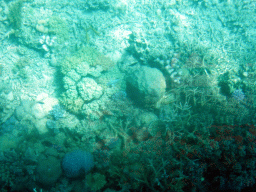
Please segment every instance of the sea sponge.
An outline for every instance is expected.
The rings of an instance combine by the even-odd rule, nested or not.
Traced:
[[[62,163],[62,167],[65,175],[66,176],[70,178],[75,178],[83,175],[87,173],[93,168],[94,164],[94,162],[92,154],[88,152],[80,150],[77,150],[66,154],[63,159]]]

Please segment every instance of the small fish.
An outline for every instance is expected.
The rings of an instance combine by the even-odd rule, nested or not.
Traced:
[[[119,78],[117,79],[115,79],[108,82],[107,85],[108,87],[112,87],[116,85],[121,79]]]
[[[62,151],[62,147],[58,145],[54,144],[52,144],[51,147],[57,149],[58,151]]]

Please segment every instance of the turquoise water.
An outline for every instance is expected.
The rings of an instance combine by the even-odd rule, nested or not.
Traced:
[[[0,184],[0,191],[44,191],[54,192],[83,191],[180,191],[252,191],[255,187],[256,167],[255,88],[256,0],[120,0],[79,1],[3,0],[0,3]],[[66,154],[73,154],[75,150],[90,157],[90,169],[85,171],[83,161],[86,157],[69,155],[68,164],[63,167],[63,159]],[[76,175],[72,179],[66,175]],[[75,170],[75,174],[66,172]]]

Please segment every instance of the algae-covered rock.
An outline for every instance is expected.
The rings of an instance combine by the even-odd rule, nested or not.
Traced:
[[[142,106],[153,106],[161,99],[165,92],[166,86],[165,78],[164,77],[162,73],[162,72],[155,68],[151,68],[146,66],[140,66],[132,71],[127,78],[127,92],[128,96],[132,99],[138,104]]]

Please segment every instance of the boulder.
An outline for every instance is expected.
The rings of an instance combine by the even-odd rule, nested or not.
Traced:
[[[139,66],[132,70],[127,77],[127,93],[130,98],[135,102],[140,105],[146,107],[150,107],[155,106],[155,105],[163,96],[165,92],[166,86],[166,82],[164,77],[161,71],[155,68],[153,68],[145,66]]]

